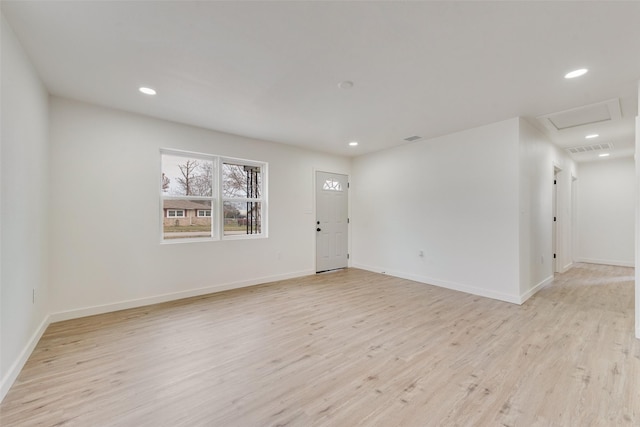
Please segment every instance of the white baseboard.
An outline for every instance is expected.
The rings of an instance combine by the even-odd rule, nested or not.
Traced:
[[[50,315],[50,323],[73,319],[127,309],[134,308],[208,294],[262,284],[272,282],[306,276],[315,274],[315,270],[304,270],[296,272],[253,279],[242,281],[220,284],[212,286],[183,291],[176,292],[106,304],[58,312],[54,313]]]
[[[520,296],[520,300],[519,304],[523,304],[525,302],[532,296],[546,286],[553,282],[554,278],[553,275],[551,275],[537,284],[532,288],[531,289]]]
[[[0,383],[0,402],[1,402],[15,381],[45,331],[51,322],[50,320],[50,316],[46,316],[37,329],[32,335],[21,353],[8,370],[6,375],[2,379]]]
[[[628,267],[636,267],[634,262],[614,260],[593,259],[587,258],[580,258],[575,260],[575,262],[583,263],[598,264],[615,266]]]
[[[440,280],[418,275],[388,270],[383,268],[354,263],[353,267],[373,272],[386,274],[396,277],[436,286],[456,291],[464,292],[470,294],[516,304],[521,304],[521,297],[516,295],[512,295],[479,288],[473,286]]]
[[[573,268],[574,264],[573,260],[572,262],[569,263],[562,267],[560,273],[564,273]]]

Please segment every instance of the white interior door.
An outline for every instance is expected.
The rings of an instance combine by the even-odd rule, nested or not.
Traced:
[[[558,264],[557,260],[558,246],[557,242],[558,230],[558,224],[557,201],[557,183],[558,175],[560,171],[557,167],[554,170],[553,182],[552,197],[552,213],[553,217],[552,230],[552,274],[558,272]]]
[[[316,271],[320,272],[347,267],[348,257],[347,253],[348,229],[348,180],[346,175],[328,173],[324,172],[316,172]]]

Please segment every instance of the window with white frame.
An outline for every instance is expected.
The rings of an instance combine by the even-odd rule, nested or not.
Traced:
[[[266,163],[238,159],[222,158],[218,156],[172,150],[161,150],[161,186],[162,238],[164,242],[229,239],[244,237],[265,237],[266,213]]]
[[[183,210],[170,209],[166,209],[167,217],[168,218],[180,218],[185,217],[185,211]]]
[[[232,159],[223,159],[221,167],[221,190],[224,221],[223,230],[224,236],[236,236],[259,235],[263,234],[266,208],[264,185],[265,185],[266,164]]]
[[[161,197],[163,214],[162,233],[162,241],[172,241],[188,239],[210,239],[215,238],[215,229],[212,222],[212,217],[198,215],[203,211],[211,211],[216,206],[215,191],[217,178],[215,157],[200,154],[169,151],[161,151],[162,182]]]

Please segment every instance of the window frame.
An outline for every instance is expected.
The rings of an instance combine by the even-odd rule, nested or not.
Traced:
[[[212,209],[197,209],[197,212],[196,217],[201,218],[205,218],[212,217]],[[201,215],[201,212],[205,213]],[[208,211],[208,215],[206,214]]]
[[[208,154],[174,149],[169,149],[161,148],[159,157],[161,174],[163,174],[163,155],[181,157],[188,159],[194,159],[208,162],[212,162],[214,170],[211,179],[212,194],[209,196],[185,195],[168,195],[162,189],[161,179],[159,188],[161,213],[164,208],[164,202],[167,200],[179,200],[190,201],[199,200],[208,201],[212,212],[216,209],[219,198],[217,192],[218,185],[217,182],[218,173],[216,169],[219,165],[217,156]],[[170,239],[166,239],[164,235],[164,222],[162,219],[159,224],[160,234],[160,242],[163,244],[172,244],[198,242],[214,241],[219,239],[219,231],[216,227],[213,216],[211,216],[211,228],[210,235],[206,237],[182,237]],[[185,216],[180,218],[187,218],[185,208]]]
[[[167,209],[167,213],[166,218],[186,218],[185,209]],[[175,212],[176,214],[172,216],[171,214],[170,216],[170,212]],[[182,213],[182,215],[177,215],[178,211]]]
[[[207,242],[229,240],[254,239],[267,238],[268,214],[268,203],[267,199],[268,183],[268,163],[265,162],[176,149],[161,148],[159,159],[159,176],[163,174],[163,156],[166,155],[213,162],[214,170],[212,176],[212,196],[174,195],[167,195],[162,188],[162,180],[159,180],[160,219],[159,226],[161,244],[173,244],[199,242]],[[207,237],[200,237],[194,238],[184,237],[169,239],[165,239],[164,234],[164,200],[205,200],[210,202],[210,216],[199,216],[200,212],[209,209],[196,210],[195,218],[211,218],[211,235]],[[260,198],[233,198],[223,199],[223,163],[235,164],[259,167],[261,176],[260,183]],[[224,200],[238,202],[260,202],[261,216],[260,233],[252,234],[224,235]],[[170,218],[187,218],[186,210],[182,209],[184,216]],[[175,211],[180,209],[170,209]]]
[[[267,230],[268,220],[267,195],[268,163],[264,162],[237,158],[229,157],[220,157],[219,170],[219,192],[220,196],[219,213],[221,219],[220,224],[221,224],[220,235],[222,240],[232,240],[251,239],[268,238]],[[255,198],[245,197],[224,197],[224,191],[223,166],[225,163],[230,164],[255,167],[260,167],[260,197]],[[242,234],[224,235],[224,206],[225,202],[242,203],[259,203],[261,212],[260,233],[248,234]]]

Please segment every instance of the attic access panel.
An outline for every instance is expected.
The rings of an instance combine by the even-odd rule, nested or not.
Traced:
[[[619,99],[615,98],[610,100],[558,112],[536,117],[545,127],[554,132],[558,132],[563,130],[591,124],[604,122],[622,119]]]

